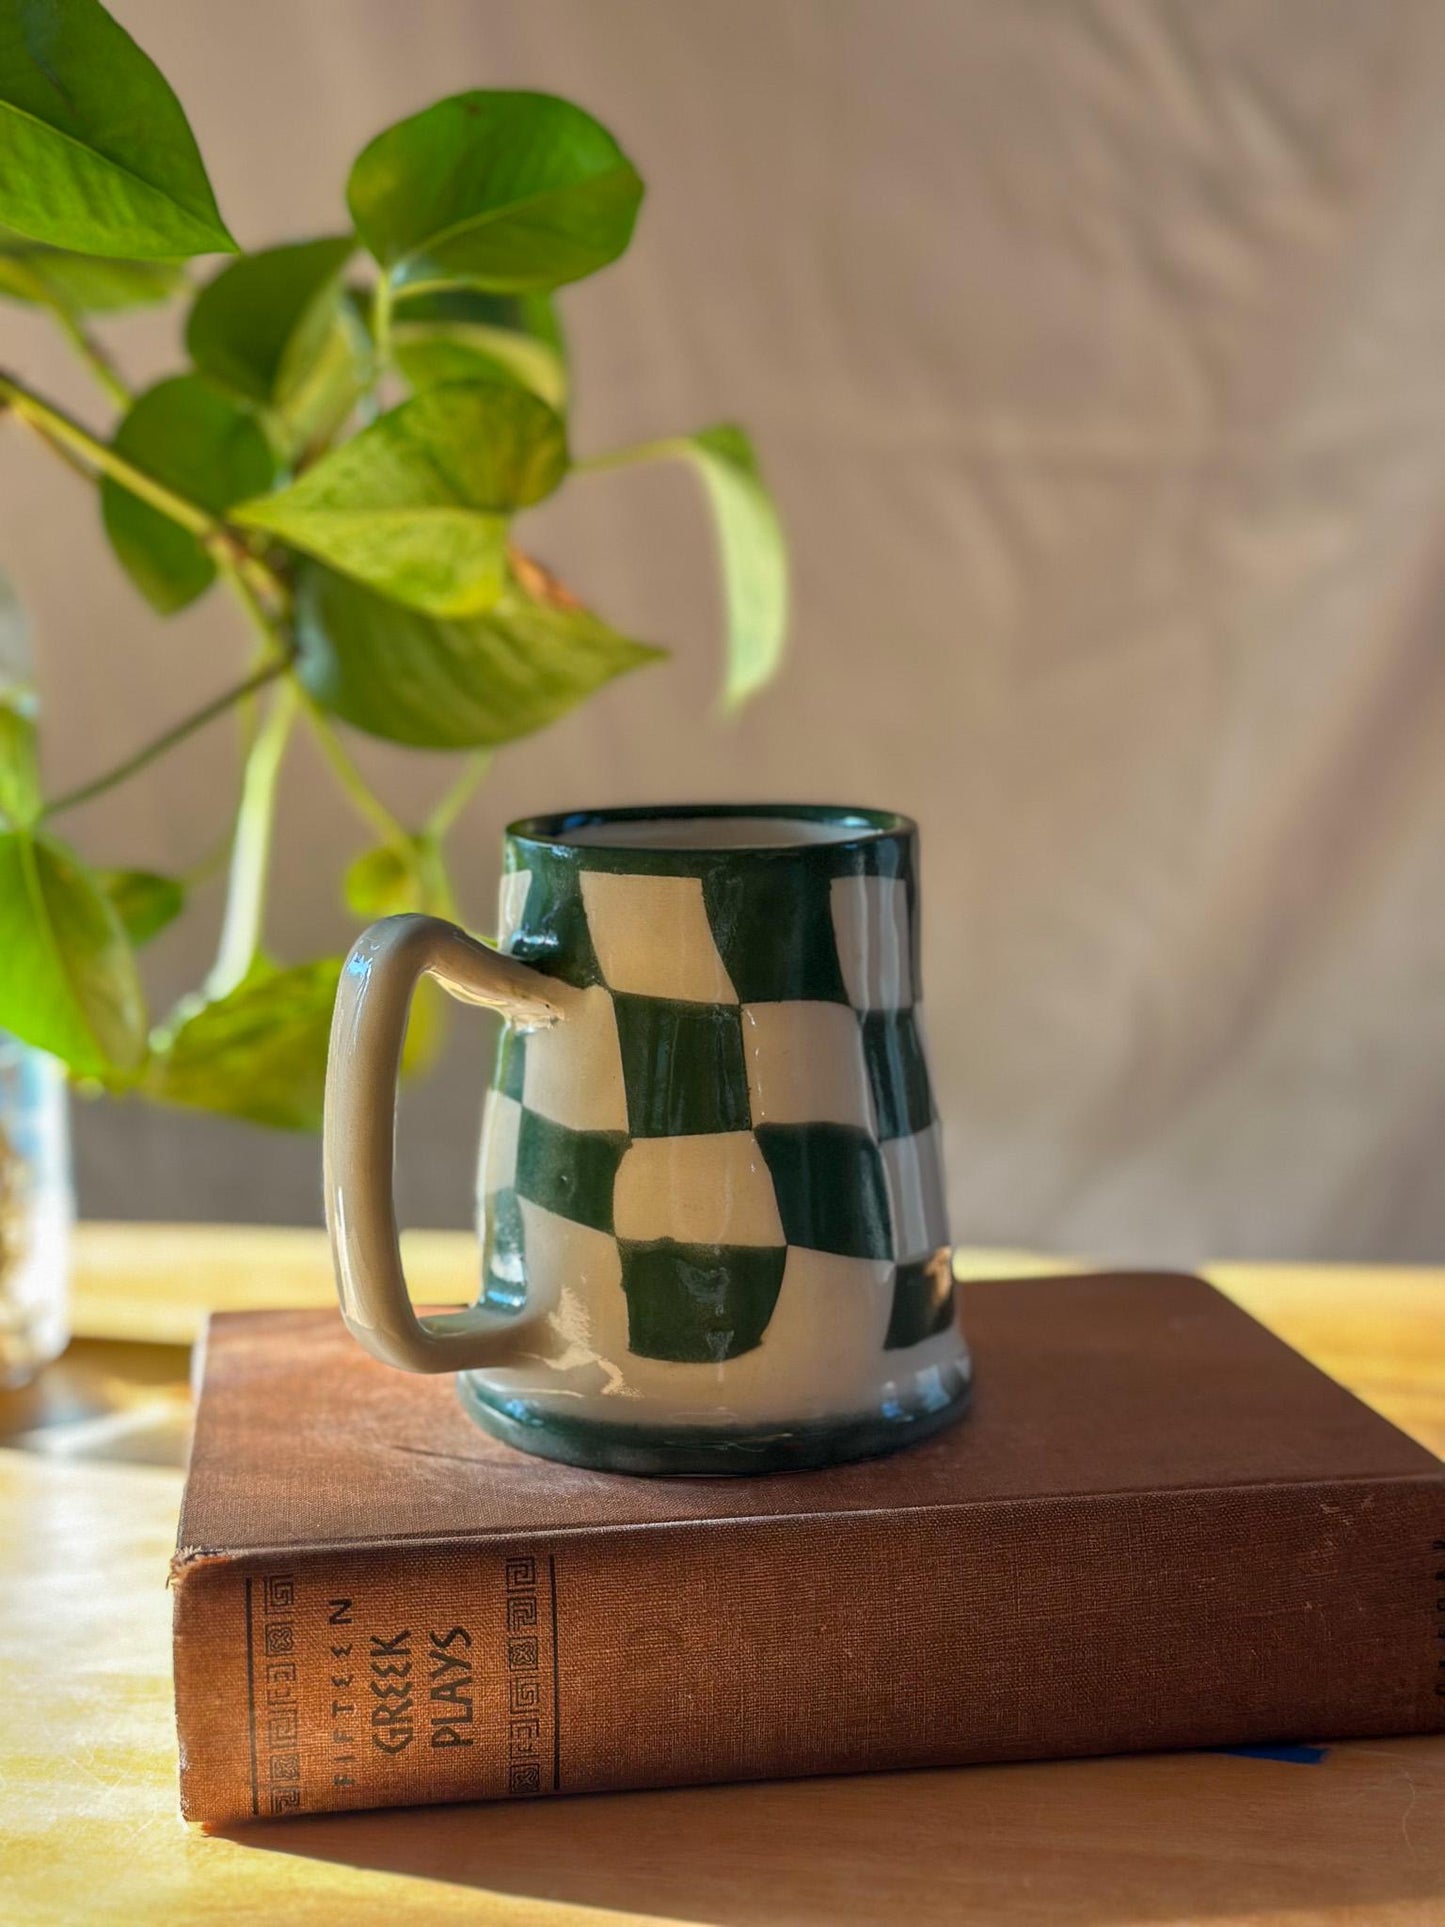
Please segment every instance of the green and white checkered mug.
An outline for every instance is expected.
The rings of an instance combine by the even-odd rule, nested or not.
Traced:
[[[919,1018],[917,830],[905,817],[856,809],[783,805],[632,809],[531,818],[508,829],[497,951],[430,917],[396,916],[370,927],[351,952],[337,996],[326,1091],[326,1205],[343,1314],[352,1332],[375,1356],[409,1371],[459,1371],[462,1402],[488,1430],[526,1451],[590,1466],[632,1472],[747,1472],[816,1465],[880,1453],[934,1432],[966,1407],[971,1365],[955,1312],[940,1144]],[[483,1289],[471,1310],[417,1318],[402,1275],[392,1194],[395,1086],[410,997],[422,973],[506,1018],[486,1107],[478,1184]]]

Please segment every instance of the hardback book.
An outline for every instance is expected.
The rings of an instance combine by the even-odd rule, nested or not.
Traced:
[[[821,1471],[743,1478],[629,1478],[532,1459],[490,1439],[460,1407],[452,1380],[411,1377],[369,1359],[328,1312],[222,1314],[210,1321],[173,1583],[182,1805],[188,1818],[219,1824],[308,1811],[1060,1756],[1397,1734],[1445,1727],[1445,1626],[1438,1609],[1445,1558],[1445,1467],[1200,1280],[1176,1275],[1102,1274],[971,1285],[963,1308],[977,1371],[974,1410],[951,1430],[887,1458]]]

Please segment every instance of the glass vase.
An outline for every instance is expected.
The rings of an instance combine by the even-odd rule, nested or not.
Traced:
[[[71,1230],[75,1218],[65,1075],[58,1061],[0,1031],[0,1386],[13,1387],[27,1383],[43,1365],[60,1354],[67,1344]]]

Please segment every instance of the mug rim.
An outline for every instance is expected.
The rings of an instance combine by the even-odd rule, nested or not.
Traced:
[[[891,838],[916,835],[915,820],[899,813],[851,805],[766,802],[762,803],[696,803],[618,806],[547,813],[517,819],[506,826],[505,836],[512,841],[561,849],[623,855],[715,856],[782,855],[854,849]],[[855,832],[820,844],[803,839],[794,842],[693,848],[632,842],[607,843],[590,836],[585,842],[577,840],[574,832],[625,823],[689,820],[725,820],[729,818],[758,818],[838,825]]]

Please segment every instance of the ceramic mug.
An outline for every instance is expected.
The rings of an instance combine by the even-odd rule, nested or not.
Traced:
[[[325,1114],[325,1199],[342,1309],[351,1332],[378,1358],[414,1372],[457,1371],[463,1404],[489,1431],[532,1454],[631,1472],[747,1472],[816,1465],[876,1454],[934,1432],[966,1407],[971,1365],[955,1313],[940,1141],[919,1023],[917,832],[906,817],[857,809],[784,805],[619,809],[533,818],[508,828],[497,950],[427,916],[392,916],[364,932],[342,972],[331,1038]],[[410,998],[424,972],[462,1000],[494,1007],[506,1020],[485,1108],[478,1183],[483,1282],[472,1309],[417,1318],[402,1274],[392,1193],[395,1087]]]

